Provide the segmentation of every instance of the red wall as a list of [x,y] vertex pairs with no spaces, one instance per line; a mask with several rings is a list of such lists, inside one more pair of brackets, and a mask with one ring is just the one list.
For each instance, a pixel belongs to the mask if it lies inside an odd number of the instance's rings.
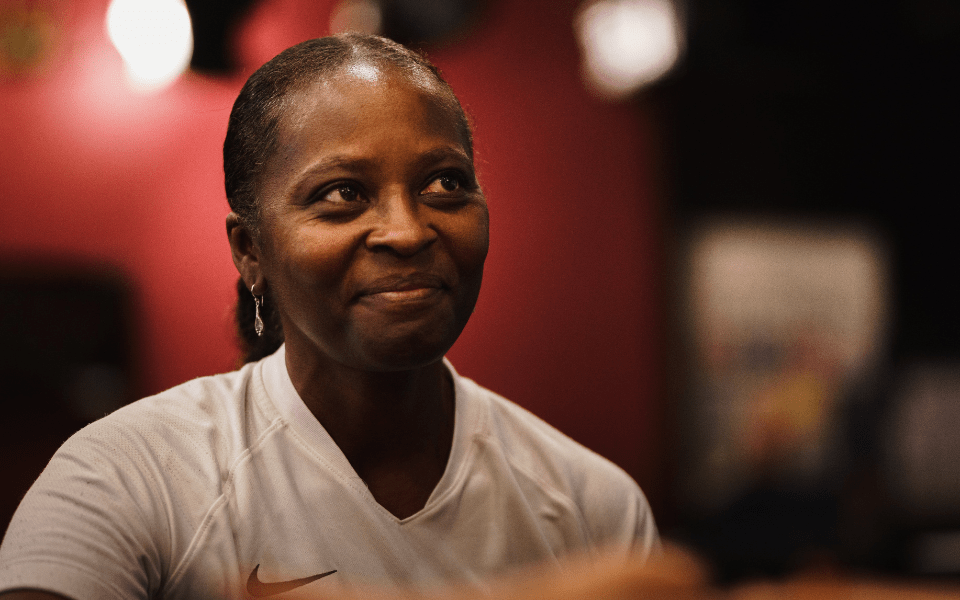
[[[621,464],[648,488],[657,488],[661,457],[659,416],[663,399],[660,319],[659,208],[651,174],[651,135],[643,113],[633,104],[614,105],[588,96],[580,84],[572,21],[576,2],[548,0],[493,1],[480,27],[461,44],[431,53],[475,120],[478,166],[491,209],[491,249],[478,310],[450,356],[460,371],[536,412],[577,439]],[[154,392],[199,375],[229,370],[236,360],[229,319],[236,275],[228,254],[223,219],[228,210],[223,193],[220,149],[230,107],[241,82],[186,77],[158,95],[129,92],[121,78],[121,63],[104,36],[102,20],[107,0],[47,4],[58,26],[57,51],[40,74],[0,78],[0,262],[19,255],[69,256],[120,265],[133,277],[141,320],[137,327],[142,393]],[[292,43],[324,33],[331,2],[266,0],[246,23],[240,47],[251,68]]]

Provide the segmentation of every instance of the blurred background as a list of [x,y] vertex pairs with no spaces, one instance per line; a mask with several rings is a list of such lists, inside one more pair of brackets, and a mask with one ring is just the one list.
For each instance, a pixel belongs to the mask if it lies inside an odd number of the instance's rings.
[[139,397],[238,365],[231,315],[236,277],[225,238],[221,146],[231,105],[246,76],[278,52],[302,40],[349,29],[378,32],[426,51],[453,86],[474,122],[478,168],[491,210],[491,249],[477,312],[449,356],[460,372],[517,402],[623,467],[647,492],[663,533],[706,554],[724,579],[783,574],[814,565],[914,576],[960,578],[960,326],[955,219],[960,97],[960,5],[951,0],[812,1],[685,0],[0,0],[0,447],[5,458],[0,486],[0,523],[6,524],[20,498],[59,444],[77,428]]

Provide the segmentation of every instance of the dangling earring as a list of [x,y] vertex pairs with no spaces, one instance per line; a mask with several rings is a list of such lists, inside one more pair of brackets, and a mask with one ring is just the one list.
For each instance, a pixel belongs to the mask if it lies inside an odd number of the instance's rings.
[[250,290],[255,302],[255,315],[254,328],[257,335],[262,336],[264,325],[260,315],[260,309],[262,305],[264,297],[262,295],[258,297],[254,292],[255,284],[252,285]]

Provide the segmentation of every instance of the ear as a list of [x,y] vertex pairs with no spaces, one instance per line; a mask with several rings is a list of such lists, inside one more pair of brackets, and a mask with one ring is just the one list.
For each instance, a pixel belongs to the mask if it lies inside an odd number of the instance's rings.
[[266,287],[260,264],[261,250],[252,233],[236,213],[232,212],[226,216],[226,229],[234,263],[247,288],[255,287],[258,295],[262,295]]

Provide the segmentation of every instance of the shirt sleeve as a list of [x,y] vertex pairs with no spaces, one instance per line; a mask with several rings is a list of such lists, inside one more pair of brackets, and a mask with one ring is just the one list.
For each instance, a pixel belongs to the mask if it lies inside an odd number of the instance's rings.
[[618,467],[609,462],[591,470],[582,488],[581,505],[594,542],[598,548],[610,550],[618,549],[635,553],[647,559],[660,551],[660,539],[651,508],[645,496],[635,481]]
[[147,598],[160,586],[163,570],[162,557],[169,548],[169,528],[164,525],[164,498],[157,471],[160,467],[139,444],[135,434],[101,420],[76,434],[61,447],[22,501],[9,526],[0,549],[0,591],[21,588],[33,588],[58,593],[74,600]]

